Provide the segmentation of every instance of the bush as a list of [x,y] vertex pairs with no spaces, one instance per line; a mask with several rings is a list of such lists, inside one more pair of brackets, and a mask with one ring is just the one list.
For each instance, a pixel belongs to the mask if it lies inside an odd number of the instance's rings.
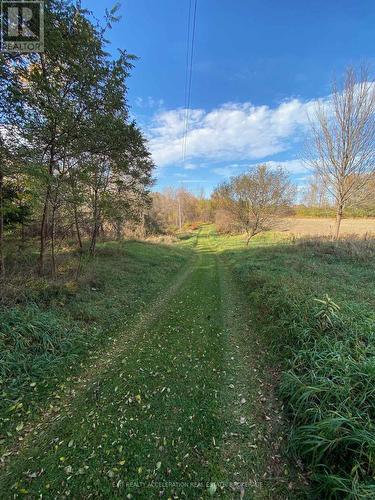
[[218,233],[223,234],[229,234],[233,232],[235,224],[232,216],[229,211],[220,209],[215,212],[215,226]]

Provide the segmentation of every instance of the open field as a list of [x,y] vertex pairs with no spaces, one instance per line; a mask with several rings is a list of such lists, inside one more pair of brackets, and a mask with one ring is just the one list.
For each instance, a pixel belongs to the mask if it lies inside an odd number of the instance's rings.
[[[329,236],[333,234],[334,230],[335,220],[330,218],[313,218],[307,217],[305,218],[289,218],[284,221],[282,225],[282,229],[291,234],[305,236]],[[349,218],[342,221],[341,232],[342,235],[353,235],[351,234],[364,235],[370,233],[375,235],[375,218]]]

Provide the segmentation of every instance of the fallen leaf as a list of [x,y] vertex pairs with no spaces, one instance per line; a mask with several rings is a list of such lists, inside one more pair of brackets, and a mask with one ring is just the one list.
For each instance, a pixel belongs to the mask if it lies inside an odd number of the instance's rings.
[[210,495],[212,496],[216,493],[217,489],[216,483],[211,483],[208,489]]

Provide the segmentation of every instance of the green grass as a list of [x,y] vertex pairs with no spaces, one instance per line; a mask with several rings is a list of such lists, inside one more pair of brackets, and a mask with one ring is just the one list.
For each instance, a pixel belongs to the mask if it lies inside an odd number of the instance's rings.
[[[222,498],[374,498],[374,402],[375,373],[374,362],[375,251],[372,240],[344,241],[338,244],[323,239],[304,241],[273,233],[257,237],[247,248],[242,237],[218,237],[212,227],[206,225],[197,232],[183,234],[174,245],[134,242],[103,244],[95,261],[86,266],[79,283],[33,281],[19,303],[1,309],[1,341],[2,399],[0,409],[2,460],[0,471],[0,498],[27,496],[49,498],[64,497],[144,498],[204,498],[214,496]],[[284,457],[285,448],[297,465],[297,472]],[[280,398],[284,401],[284,419]]]
[[46,398],[58,393],[64,386],[65,379],[78,374],[90,356],[95,355],[97,349],[106,347],[120,330],[136,322],[146,305],[170,283],[191,257],[191,250],[186,246],[151,245],[138,242],[102,244],[95,259],[87,264],[78,283],[71,280],[57,284],[42,279],[30,278],[25,290],[19,287],[19,304],[0,308],[0,451],[19,439],[21,430],[43,410]]
[[[345,241],[338,243],[322,240],[295,242],[287,238],[270,234],[257,239],[247,251],[240,238],[226,238],[224,254],[238,278],[248,292],[248,301],[253,310],[259,334],[266,338],[270,347],[269,355],[284,368],[280,391],[286,405],[286,411],[291,423],[289,450],[297,461],[301,459],[312,485],[311,495],[321,498],[332,497],[373,498],[375,494],[375,426],[374,422],[375,352],[374,334],[375,318],[375,250],[373,241]],[[326,294],[338,305],[339,309],[332,305]]]
[[[214,496],[225,498],[246,494],[258,498],[286,498],[285,491],[290,492],[291,472],[285,462],[273,455],[279,455],[279,404],[272,399],[265,363],[258,364],[264,348],[255,337],[255,332],[246,322],[246,305],[241,289],[237,288],[226,265],[218,256],[220,241],[209,227],[204,227],[198,237],[185,237],[173,248],[135,244],[131,262],[127,261],[122,282],[117,256],[115,270],[112,253],[108,252],[109,266],[104,266],[102,280],[96,279],[96,289],[91,309],[96,323],[103,316],[103,328],[111,328],[113,340],[91,354],[89,359],[69,364],[69,369],[56,372],[58,387],[45,401],[44,411],[36,419],[23,414],[24,426],[17,431],[22,440],[7,449],[0,481],[1,498],[22,496],[52,498],[68,496],[81,499],[95,492],[96,497],[140,498],[173,497],[204,498]],[[158,291],[158,297],[132,322],[126,322],[124,310],[133,296],[146,301]],[[168,276],[175,274],[173,284],[166,286],[164,259],[169,259]],[[123,308],[107,318],[115,304],[122,304]],[[118,277],[111,286],[106,283],[112,273]],[[187,254],[192,258],[188,267],[182,270]],[[103,266],[104,249],[96,264]],[[138,271],[130,280],[132,264]],[[76,309],[78,301],[74,300],[69,308]],[[152,289],[149,281],[158,280]],[[118,325],[118,331],[113,330],[112,324]],[[12,411],[23,413],[19,407]]]
[[[215,448],[212,437],[219,439],[222,431],[219,409],[219,399],[215,397],[215,390],[221,384],[222,328],[220,316],[215,317],[215,310],[220,308],[215,263],[211,257],[203,266],[197,267],[187,285],[173,298],[167,313],[148,329],[142,330],[139,336],[128,341],[125,350],[121,346],[121,356],[112,358],[111,362],[79,396],[74,405],[33,450],[28,450],[26,463],[32,458],[44,472],[29,485],[27,480],[18,484],[16,491],[26,488],[30,494],[49,493],[48,484],[53,485],[53,494],[64,495],[69,490],[72,496],[84,496],[93,491],[102,496],[110,496],[113,491],[130,494],[138,492],[141,481],[160,481],[166,475],[171,482],[191,482],[203,480],[196,473],[202,469],[202,475],[208,481],[219,474],[212,458]],[[22,460],[17,467],[19,474],[26,466]],[[207,371],[213,375],[207,378]],[[214,320],[208,321],[210,314]],[[206,286],[202,288],[202,279]]]

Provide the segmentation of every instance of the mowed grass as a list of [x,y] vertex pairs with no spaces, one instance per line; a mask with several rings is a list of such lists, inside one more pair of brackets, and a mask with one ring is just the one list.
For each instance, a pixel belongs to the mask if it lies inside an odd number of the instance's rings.
[[220,392],[223,381],[224,334],[216,258],[211,252],[202,251],[189,276],[172,298],[166,311],[157,319],[145,324],[135,337],[124,337],[117,356],[111,355],[110,361],[88,381],[72,403],[67,400],[61,409],[56,421],[37,436],[33,436],[29,445],[12,463],[0,482],[2,497],[7,492],[30,495],[87,497],[95,491],[95,496],[151,498],[164,494],[169,497],[176,494],[192,498],[213,491],[222,477],[217,451],[223,434],[223,421],[220,410],[222,402]]
[[256,238],[247,250],[241,237],[222,238],[223,255],[246,291],[258,334],[266,339],[269,345],[268,356],[284,369],[279,391],[286,404],[286,414],[290,420],[289,451],[296,461],[302,464],[311,485],[310,496],[320,498],[375,498],[375,405],[374,401],[375,373],[375,241],[351,238],[338,243],[322,239],[298,241],[283,235],[269,234]]
[[30,276],[23,287],[18,286],[8,300],[4,295],[4,302],[10,302],[0,306],[0,458],[12,443],[21,444],[25,429],[45,411],[46,399],[51,406],[57,402],[65,388],[100,351],[107,348],[118,334],[138,321],[147,305],[165,290],[187,264],[193,253],[189,245],[162,245],[133,242],[100,244],[97,257],[86,264],[77,282],[70,278],[57,284]]

